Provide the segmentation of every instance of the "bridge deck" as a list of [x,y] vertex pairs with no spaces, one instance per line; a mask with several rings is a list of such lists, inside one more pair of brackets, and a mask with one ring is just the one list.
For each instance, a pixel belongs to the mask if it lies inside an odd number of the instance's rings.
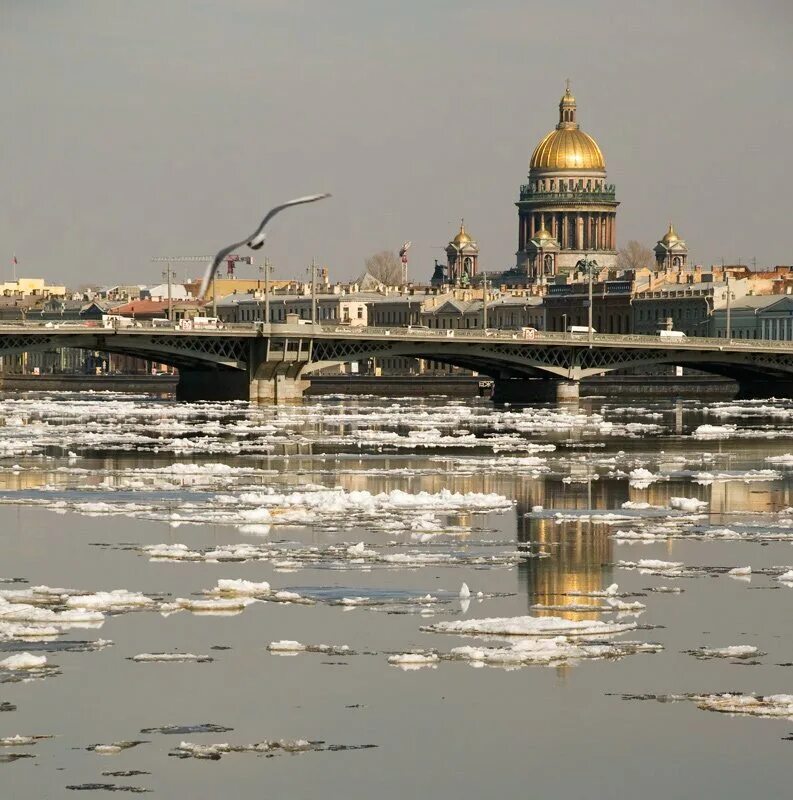
[[174,326],[153,326],[141,321],[130,327],[107,328],[91,323],[26,323],[0,323],[0,337],[19,335],[45,335],[53,341],[61,338],[68,347],[68,339],[87,335],[109,337],[117,335],[145,338],[164,335],[182,338],[225,338],[250,339],[261,337],[315,339],[420,342],[440,343],[451,339],[480,344],[508,342],[537,347],[567,345],[576,348],[617,348],[629,350],[664,349],[679,351],[793,354],[793,341],[773,340],[749,340],[700,337],[669,337],[627,334],[579,334],[538,331],[529,337],[518,331],[497,329],[481,330],[459,329],[412,329],[401,327],[373,327],[318,324],[227,324],[220,328],[195,329],[187,330]]

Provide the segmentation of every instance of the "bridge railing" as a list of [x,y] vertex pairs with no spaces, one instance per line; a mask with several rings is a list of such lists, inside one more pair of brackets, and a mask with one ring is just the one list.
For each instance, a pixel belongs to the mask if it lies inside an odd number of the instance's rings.
[[[591,338],[585,333],[535,331],[527,334],[520,330],[498,329],[440,329],[393,327],[355,327],[320,325],[321,332],[325,334],[346,335],[359,338],[367,336],[391,336],[439,339],[459,338],[484,340],[491,339],[529,342],[568,343],[579,345],[589,344]],[[725,347],[747,349],[770,349],[777,350],[781,347],[793,349],[793,341],[753,339],[732,339],[709,337],[666,337],[642,334],[608,334],[592,333],[591,342],[610,345],[633,344],[674,349],[697,349],[705,346],[711,348]]]
[[649,347],[680,350],[721,349],[756,351],[793,351],[793,341],[760,339],[732,339],[708,337],[666,337],[642,334],[611,334],[593,333],[590,339],[587,333],[553,332],[528,329],[435,329],[418,326],[358,326],[322,323],[223,323],[217,328],[182,329],[177,323],[167,325],[146,320],[136,320],[134,325],[108,328],[97,321],[0,321],[0,333],[18,330],[49,332],[112,333],[177,333],[183,335],[283,335],[293,337],[310,338],[314,336],[341,336],[353,338],[393,337],[402,339],[440,341],[451,339],[513,341],[553,344],[567,343],[579,346],[594,344],[613,346],[637,345],[645,348]]

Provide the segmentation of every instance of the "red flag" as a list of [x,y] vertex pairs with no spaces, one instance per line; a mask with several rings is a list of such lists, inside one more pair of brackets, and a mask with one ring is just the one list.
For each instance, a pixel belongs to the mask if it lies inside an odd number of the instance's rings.
[[16,266],[18,263],[18,261],[16,256],[14,253],[12,260],[12,264]]

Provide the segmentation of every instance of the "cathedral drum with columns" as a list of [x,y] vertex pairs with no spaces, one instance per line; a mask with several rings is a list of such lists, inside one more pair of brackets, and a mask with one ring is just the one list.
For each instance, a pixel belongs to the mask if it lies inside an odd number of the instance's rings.
[[537,146],[531,158],[528,182],[521,187],[518,205],[519,225],[517,270],[527,275],[530,282],[541,282],[572,272],[577,262],[586,255],[595,259],[601,268],[610,268],[616,265],[616,210],[615,187],[606,183],[605,160],[599,147],[593,138],[580,129],[576,116],[576,102],[568,87],[559,105],[559,123]]

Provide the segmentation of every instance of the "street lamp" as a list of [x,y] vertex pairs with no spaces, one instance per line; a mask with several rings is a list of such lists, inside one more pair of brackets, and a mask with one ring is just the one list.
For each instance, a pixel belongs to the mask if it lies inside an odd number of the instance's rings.
[[172,275],[173,273],[170,261],[168,261],[166,270],[162,274],[163,277],[167,279],[167,290],[168,310],[167,314],[169,322],[173,322],[173,311],[172,288]]
[[588,340],[591,344],[593,337],[593,330],[592,326],[593,322],[593,270],[597,269],[598,265],[596,260],[588,258],[588,254],[585,254],[584,258],[578,261],[576,265],[576,269],[585,270],[588,275]]
[[274,268],[266,257],[265,257],[263,265],[259,265],[258,269],[260,274],[264,273],[264,322],[268,324],[270,323],[270,303],[269,280]]

